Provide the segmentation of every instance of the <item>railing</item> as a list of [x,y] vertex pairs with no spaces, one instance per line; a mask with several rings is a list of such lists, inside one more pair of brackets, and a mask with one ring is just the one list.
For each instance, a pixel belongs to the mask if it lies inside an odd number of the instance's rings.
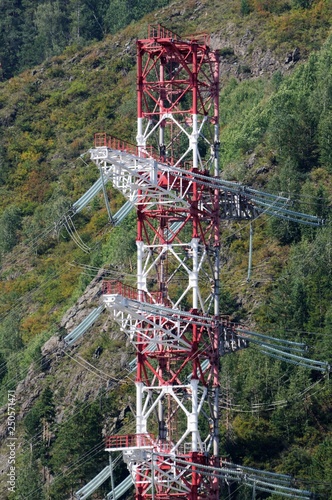
[[94,146],[97,147],[106,147],[107,145],[107,140],[106,133],[95,133],[94,136]]
[[[135,434],[121,435],[107,436],[105,441],[106,449],[113,448],[113,449],[138,448],[153,448],[154,454],[170,454],[173,449],[174,451],[174,443],[157,439],[153,434],[146,433],[144,434]],[[178,457],[185,459],[191,456],[192,443],[185,443],[177,448],[177,453]]]
[[135,288],[118,281],[110,280],[106,281],[102,281],[102,291],[103,295],[113,295],[118,294],[123,296],[127,298],[130,298],[136,300],[138,299],[138,290]]
[[94,143],[95,147],[108,147],[108,148],[126,152],[136,155],[138,155],[138,147],[134,145],[120,139],[110,136],[105,133],[96,133],[94,136]]
[[148,32],[148,38],[161,38],[166,39],[168,38],[174,40],[181,40],[181,38],[179,35],[172,31],[159,24],[157,25],[149,25]]
[[135,447],[142,448],[152,448],[155,444],[155,439],[153,435],[149,434],[130,434],[126,435],[107,436],[105,446],[106,444],[106,449],[113,448],[119,448],[117,449],[126,448],[131,448]]
[[162,293],[158,291],[159,292],[151,292],[148,294],[144,291],[125,284],[119,281],[111,280],[106,280],[102,282],[102,295],[121,295],[124,297],[135,300],[140,300],[140,301],[152,304],[160,304],[162,297]]
[[210,44],[210,35],[206,33],[198,33],[196,34],[190,35],[186,35],[185,38],[191,42],[195,42],[199,44],[200,45],[205,45],[209,46]]
[[169,165],[174,165],[174,158],[171,156],[166,156],[160,147],[158,153],[152,145],[137,146],[117,138],[109,136],[105,133],[94,133],[94,144],[95,148],[106,147],[110,149],[116,150],[127,153],[131,154],[140,158],[154,159],[158,162],[165,163]]
[[96,148],[101,147],[106,147],[110,149],[117,150],[123,152],[129,153],[142,158],[153,158],[157,160],[160,159],[158,155],[154,150],[152,146],[138,146],[114,137],[109,136],[105,133],[96,133],[94,136],[94,145]]
[[159,24],[160,25],[149,25],[148,32],[148,38],[161,39],[170,39],[173,41],[183,41],[187,40],[191,42],[196,42],[199,44],[209,45],[210,41],[210,35],[205,33],[199,33],[191,35],[186,35],[182,37],[176,33],[170,30]]

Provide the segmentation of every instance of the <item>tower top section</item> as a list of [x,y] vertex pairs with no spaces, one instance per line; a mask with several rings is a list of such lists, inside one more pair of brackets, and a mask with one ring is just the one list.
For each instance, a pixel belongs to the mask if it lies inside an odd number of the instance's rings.
[[214,164],[214,172],[218,172],[219,102],[219,57],[217,52],[209,49],[209,35],[201,34],[183,38],[162,26],[149,26],[148,38],[137,40],[137,145],[143,155],[150,148],[159,151],[160,161],[174,165],[189,164],[202,170],[211,167],[210,163]]
[[215,124],[218,119],[218,112],[216,104],[219,90],[219,58],[217,52],[211,50],[209,46],[210,38],[208,34],[200,34],[182,37],[160,25],[148,27],[148,38],[137,41],[138,81],[138,117],[153,119],[164,114],[180,115],[191,114],[209,116]]

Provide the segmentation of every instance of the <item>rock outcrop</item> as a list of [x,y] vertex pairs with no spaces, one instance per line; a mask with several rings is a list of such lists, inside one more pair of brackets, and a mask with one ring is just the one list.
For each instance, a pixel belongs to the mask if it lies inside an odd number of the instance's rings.
[[232,76],[240,80],[259,77],[263,75],[271,75],[277,71],[284,73],[290,70],[301,58],[300,50],[296,47],[290,52],[279,57],[269,48],[263,49],[261,45],[256,42],[256,36],[254,32],[249,29],[240,37],[236,36],[237,31],[233,25],[230,23],[220,31],[215,33],[211,37],[211,47],[220,51],[221,78]]

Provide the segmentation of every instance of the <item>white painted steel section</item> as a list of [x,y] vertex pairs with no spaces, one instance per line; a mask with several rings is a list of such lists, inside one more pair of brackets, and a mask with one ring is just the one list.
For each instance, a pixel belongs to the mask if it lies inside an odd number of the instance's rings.
[[188,423],[187,428],[192,434],[192,451],[197,453],[198,449],[198,441],[199,437],[198,422],[198,380],[192,378],[190,382],[192,394],[192,411],[188,419]]
[[[137,134],[136,138],[137,144],[139,147],[145,147],[146,143],[143,132],[143,118],[138,117],[137,122]],[[139,149],[140,151],[140,148]]]
[[143,398],[144,384],[141,382],[136,382],[136,433],[139,434],[144,434],[147,432],[146,425],[146,419],[143,414]]
[[193,295],[192,306],[196,311],[198,308],[198,282],[199,272],[198,257],[199,239],[197,238],[193,238],[191,244],[192,249],[193,253],[193,269],[191,273],[190,274],[190,284],[193,290],[192,293]]
[[198,135],[199,137],[198,130],[198,119],[197,114],[193,114],[192,117],[193,124],[192,129],[192,133],[190,137],[190,145],[192,149],[193,168],[196,169],[198,168]]
[[141,302],[143,299],[142,293],[143,291],[147,291],[146,280],[146,274],[143,273],[143,269],[144,249],[144,243],[141,241],[136,241],[137,249],[137,287],[139,296],[138,297]]

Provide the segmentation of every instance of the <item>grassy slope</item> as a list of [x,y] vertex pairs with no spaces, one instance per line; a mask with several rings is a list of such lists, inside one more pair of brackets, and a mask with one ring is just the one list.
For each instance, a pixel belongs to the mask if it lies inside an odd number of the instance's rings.
[[[24,344],[31,346],[21,361],[21,377],[32,359],[38,355],[38,345],[51,334],[64,311],[78,297],[87,281],[79,268],[68,265],[73,261],[92,263],[92,259],[76,247],[63,230],[55,238],[52,233],[40,238],[41,233],[51,227],[67,207],[88,189],[98,175],[94,166],[88,166],[78,157],[91,146],[94,131],[106,130],[119,137],[133,141],[135,136],[135,38],[145,36],[146,24],[132,25],[119,35],[76,53],[69,51],[1,85],[0,90],[1,157],[3,169],[8,171],[1,187],[0,209],[4,210],[11,204],[19,208],[21,216],[21,227],[17,234],[18,244],[12,252],[3,256],[0,289],[2,300],[0,307],[1,325],[6,328],[6,319],[12,315],[20,315],[19,332]],[[281,59],[297,45],[304,55],[320,47],[329,29],[328,2],[315,2],[313,9],[308,11],[296,10],[273,14],[260,9],[243,18],[240,14],[239,2],[213,2],[205,0],[198,2],[174,2],[170,8],[165,8],[157,17],[148,15],[147,22],[160,22],[179,33],[205,31],[219,34],[226,32],[231,46],[249,29],[256,34],[249,51],[253,53],[256,47],[269,48]],[[271,279],[282,267],[289,249],[282,248],[271,238],[267,248],[267,235],[259,231],[255,241],[257,262],[267,262],[261,269],[260,280],[267,283],[257,288],[245,286],[247,253],[245,236],[232,236],[233,231],[226,228],[225,235],[231,235],[229,259],[223,271],[237,269],[233,275],[239,288],[238,300],[246,312],[255,309],[269,293]],[[92,246],[105,238],[101,232],[107,219],[102,201],[94,203],[94,208],[77,217],[75,221],[85,242]],[[228,288],[234,293],[234,281],[226,271],[223,278]],[[17,367],[14,354],[9,364],[11,378]],[[111,192],[113,208],[121,202],[116,193]],[[263,94],[270,92],[269,83],[262,81]],[[103,257],[94,257],[98,265],[103,263]],[[60,374],[57,385],[63,384]],[[234,119],[234,112],[230,111],[230,119]],[[260,160],[264,164],[265,157]]]

